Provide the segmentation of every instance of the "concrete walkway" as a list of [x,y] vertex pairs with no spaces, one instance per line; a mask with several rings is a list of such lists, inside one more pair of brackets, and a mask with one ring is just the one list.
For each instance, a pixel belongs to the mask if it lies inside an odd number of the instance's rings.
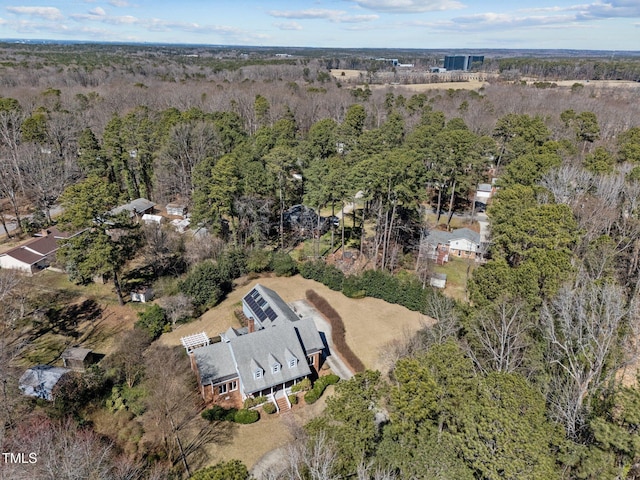
[[331,338],[331,327],[328,321],[310,304],[305,300],[297,300],[289,304],[294,311],[303,317],[311,317],[314,321],[315,325],[329,350],[329,354],[325,361],[332,371],[342,379],[347,380],[353,377],[353,373],[350,369],[335,352],[335,348]]

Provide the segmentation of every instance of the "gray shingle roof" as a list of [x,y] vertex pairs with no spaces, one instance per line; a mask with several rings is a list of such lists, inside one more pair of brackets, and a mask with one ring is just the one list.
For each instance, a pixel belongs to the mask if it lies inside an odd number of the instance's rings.
[[459,239],[465,239],[475,244],[480,244],[480,234],[468,228],[460,228],[462,229],[457,229],[452,232],[452,240]]
[[111,210],[109,213],[113,215],[116,215],[125,210],[130,212],[130,216],[133,217],[136,213],[140,214],[145,212],[150,209],[156,205],[155,203],[147,199],[143,198],[138,198],[124,205],[119,206]]
[[[246,394],[269,388],[310,374],[311,372],[306,360],[306,355],[298,339],[292,324],[283,324],[274,326],[232,339],[230,343],[237,363],[243,388]],[[287,349],[297,360],[295,367],[290,367],[288,362],[283,362],[287,356]],[[256,366],[263,369],[262,377],[255,379]],[[276,361],[280,366],[279,370],[275,373],[272,368]]]
[[224,342],[217,343],[195,349],[193,353],[200,377],[200,383],[204,385],[217,382],[223,379],[237,376],[234,359],[228,343]]
[[465,239],[475,244],[480,244],[480,235],[476,232],[468,228],[461,228],[449,232],[437,230],[429,230],[426,240],[429,244],[436,245],[442,244],[447,246],[451,240]]
[[[238,375],[244,393],[249,394],[309,375],[311,371],[307,362],[307,355],[323,350],[324,345],[312,318],[300,319],[279,296],[276,292],[258,284],[245,296],[246,300],[254,290],[267,302],[261,306],[255,302],[251,302],[263,311],[269,306],[277,316],[272,320],[268,318],[262,322],[264,327],[251,333],[242,334],[241,330],[229,329],[223,336],[223,342],[199,348],[193,352],[200,375],[201,384],[213,384]],[[261,376],[255,377],[256,370],[261,370]],[[275,364],[279,365],[276,372],[272,369]],[[291,360],[296,360],[292,367]]]

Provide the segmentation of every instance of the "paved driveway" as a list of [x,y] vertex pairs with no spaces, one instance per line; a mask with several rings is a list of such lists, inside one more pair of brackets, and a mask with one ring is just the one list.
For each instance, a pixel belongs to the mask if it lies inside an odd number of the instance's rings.
[[329,352],[328,356],[326,357],[325,361],[334,373],[338,375],[341,379],[346,380],[350,379],[354,375],[351,370],[334,351],[334,347],[331,338],[331,327],[328,321],[310,304],[305,300],[296,300],[289,304],[295,312],[303,317],[311,317],[313,320]]

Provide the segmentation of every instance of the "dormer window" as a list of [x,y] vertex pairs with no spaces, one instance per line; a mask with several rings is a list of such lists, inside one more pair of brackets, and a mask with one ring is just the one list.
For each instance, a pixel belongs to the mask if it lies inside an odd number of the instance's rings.
[[256,369],[254,372],[254,378],[257,379],[262,378],[263,374],[263,370],[261,369]]
[[281,367],[282,366],[278,363],[276,363],[272,365],[272,373],[278,373],[280,371]]
[[289,368],[295,368],[297,364],[297,359],[293,358],[289,360]]

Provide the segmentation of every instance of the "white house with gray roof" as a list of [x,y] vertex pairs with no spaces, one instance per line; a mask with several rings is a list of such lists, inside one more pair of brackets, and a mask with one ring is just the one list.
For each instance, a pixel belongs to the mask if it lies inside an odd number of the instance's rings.
[[438,230],[431,230],[424,238],[421,248],[427,257],[437,261],[440,264],[445,263],[453,256],[465,258],[475,258],[480,251],[480,234],[468,228],[461,228],[449,232]]
[[196,371],[203,398],[208,402],[237,407],[241,407],[244,400],[249,397],[266,396],[272,400],[282,399],[280,408],[284,405],[289,406],[286,397],[291,386],[319,370],[324,344],[312,318],[299,318],[275,291],[257,283],[242,299],[243,312],[248,321],[248,326],[240,329],[232,328],[221,334],[221,342],[196,348],[191,352],[192,368]]

